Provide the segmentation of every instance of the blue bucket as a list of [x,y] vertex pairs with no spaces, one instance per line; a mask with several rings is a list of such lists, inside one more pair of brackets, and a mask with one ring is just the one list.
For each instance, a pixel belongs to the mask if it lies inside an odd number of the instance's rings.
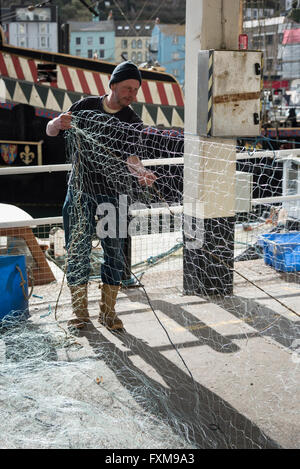
[[0,322],[5,317],[28,317],[28,283],[26,267],[26,260],[25,255],[13,255],[9,256],[5,255],[0,255]]

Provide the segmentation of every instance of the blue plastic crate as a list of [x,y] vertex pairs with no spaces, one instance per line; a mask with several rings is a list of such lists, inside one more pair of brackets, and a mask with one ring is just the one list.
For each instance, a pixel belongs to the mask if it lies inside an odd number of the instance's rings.
[[293,272],[300,271],[300,232],[291,232],[287,233],[272,233],[261,235],[258,244],[263,247],[264,257],[264,261],[266,265],[269,265],[279,271],[288,272]]

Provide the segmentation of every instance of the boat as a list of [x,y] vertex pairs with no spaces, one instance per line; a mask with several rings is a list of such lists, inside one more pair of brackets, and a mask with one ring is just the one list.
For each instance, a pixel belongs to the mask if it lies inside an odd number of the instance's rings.
[[[99,60],[85,58],[59,53],[48,52],[14,46],[6,43],[1,29],[0,43],[0,167],[30,166],[62,164],[66,163],[63,137],[51,138],[46,135],[46,125],[50,120],[69,108],[75,102],[86,96],[95,95],[102,95],[109,90],[108,84],[110,76],[116,64]],[[150,69],[141,69],[142,83],[136,102],[131,105],[142,119],[146,128],[177,129],[182,133],[184,124],[184,100],[180,85],[173,76],[161,71]],[[1,175],[0,201],[22,207],[35,216],[39,216],[46,206],[48,217],[60,213],[66,190],[66,173],[61,172],[53,174],[19,174]]]

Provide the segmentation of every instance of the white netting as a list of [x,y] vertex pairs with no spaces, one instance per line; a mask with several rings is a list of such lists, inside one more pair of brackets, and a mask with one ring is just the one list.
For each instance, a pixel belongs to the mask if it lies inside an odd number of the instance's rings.
[[[46,253],[58,282],[34,287],[35,296],[30,297],[30,318],[18,324],[9,316],[2,319],[1,340],[1,422],[5,427],[1,447],[74,448],[250,448],[297,447],[299,443],[298,403],[299,399],[299,314],[296,300],[299,293],[298,250],[299,241],[291,240],[283,257],[279,259],[284,270],[276,270],[270,263],[277,255],[270,253],[269,264],[264,261],[265,247],[259,239],[262,234],[272,236],[296,233],[299,201],[291,191],[283,192],[283,166],[292,164],[293,158],[277,159],[274,153],[263,159],[254,152],[250,155],[233,146],[202,141],[191,136],[123,124],[113,118],[86,111],[74,116],[73,127],[66,136],[67,153],[74,164],[69,184],[72,194],[67,207],[64,227],[69,233],[68,256],[61,242],[61,228],[46,230],[57,242]],[[120,268],[124,269],[121,279],[124,287],[118,295],[117,312],[125,327],[125,331],[113,334],[98,324],[100,290],[97,285],[108,278],[118,281]],[[89,282],[89,304],[90,322],[84,330],[75,334],[66,327],[71,314],[70,297],[67,281],[75,286]],[[144,166],[156,174],[156,182],[151,187],[143,184],[141,168],[127,165],[127,158],[135,154],[144,160]],[[125,244],[108,244],[110,257],[118,259],[106,269],[102,240],[122,233]],[[266,197],[283,196],[284,200],[257,200]]]

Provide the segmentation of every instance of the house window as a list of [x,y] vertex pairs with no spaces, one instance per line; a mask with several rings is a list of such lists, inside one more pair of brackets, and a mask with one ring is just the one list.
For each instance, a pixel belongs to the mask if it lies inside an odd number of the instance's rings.
[[39,26],[39,30],[40,34],[49,34],[49,24],[47,23],[40,23]]
[[266,37],[266,44],[268,45],[272,45],[273,43],[273,35],[271,34],[267,34]]
[[267,59],[266,62],[266,70],[268,70],[268,71],[272,70],[273,64],[273,59]]
[[105,40],[105,38],[103,37],[99,37],[99,44],[104,44]]
[[128,43],[127,39],[122,39],[121,42],[121,48],[123,49],[127,49],[128,45]]
[[40,47],[43,48],[49,48],[49,37],[43,36],[41,36],[40,39]]
[[22,37],[18,37],[18,46],[21,47],[28,47],[27,43],[27,39],[24,35],[23,37],[21,36]]
[[142,41],[143,40],[139,39],[137,41],[137,48],[140,49],[141,49],[143,44],[142,45]]
[[88,51],[88,58],[92,58],[93,56],[93,50],[92,49],[88,49],[87,53]]
[[142,53],[140,50],[137,54],[137,62],[141,63],[142,61]]
[[131,46],[134,50],[136,47],[136,39],[133,39],[131,42]]
[[93,43],[93,37],[87,37],[87,45],[92,45]]
[[76,49],[75,54],[77,56],[81,56],[81,49]]
[[99,58],[104,58],[105,56],[105,50],[104,49],[100,49],[99,52]]
[[80,45],[81,43],[81,38],[80,37],[76,37],[75,40],[76,45]]
[[282,59],[278,59],[276,66],[276,70],[281,71],[283,70],[282,63]]
[[135,51],[133,53],[132,51],[131,58],[132,61],[136,61],[136,59],[137,55]]
[[20,23],[18,29],[18,33],[21,34],[26,34],[27,32],[27,25],[23,23]]
[[254,49],[259,49],[263,44],[263,37],[259,36],[260,35],[257,35],[253,36],[252,40],[252,44]]

